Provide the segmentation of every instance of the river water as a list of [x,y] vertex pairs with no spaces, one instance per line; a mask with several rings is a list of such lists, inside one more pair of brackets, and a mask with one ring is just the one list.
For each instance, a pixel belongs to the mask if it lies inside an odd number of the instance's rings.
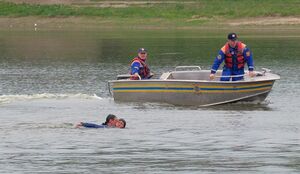
[[[282,77],[276,81],[272,91],[264,103],[239,103],[208,107],[184,107],[153,103],[116,103],[109,94],[106,81],[114,79],[119,74],[127,73],[130,61],[139,47],[146,47],[149,51],[149,62],[151,70],[157,74],[171,70],[176,66],[185,65],[197,65],[205,69],[209,69],[220,47],[224,44],[227,32],[220,31],[206,34],[199,31],[133,31],[127,32],[97,31],[93,32],[33,31],[0,31],[0,173],[203,173],[300,173],[300,103],[299,99],[300,89],[300,44],[299,32],[291,36],[257,34],[248,34],[244,32],[241,38],[253,51],[257,71],[263,67],[268,68]],[[110,112],[127,120],[127,129],[76,129],[73,125],[81,121],[101,123]]]

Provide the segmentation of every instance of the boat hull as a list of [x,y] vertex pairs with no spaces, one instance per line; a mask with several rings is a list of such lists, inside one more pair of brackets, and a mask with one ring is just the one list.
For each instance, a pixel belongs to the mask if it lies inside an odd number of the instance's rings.
[[116,81],[111,81],[110,85],[112,92],[115,101],[134,102],[156,102],[167,103],[175,105],[186,105],[207,106],[240,101],[256,101],[260,102],[264,100],[272,89],[275,80],[254,81],[234,82],[215,82],[182,80],[141,80],[137,81],[125,80],[120,80]]

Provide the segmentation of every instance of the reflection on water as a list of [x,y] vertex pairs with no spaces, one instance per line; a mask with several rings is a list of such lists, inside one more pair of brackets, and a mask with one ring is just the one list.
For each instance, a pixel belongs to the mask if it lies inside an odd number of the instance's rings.
[[[174,66],[185,65],[199,65],[204,69],[210,69],[212,62],[218,51],[225,41],[223,37],[215,37],[195,38],[185,37],[184,33],[177,38],[177,34],[169,38],[159,37],[165,33],[156,34],[152,37],[145,39],[140,37],[126,38],[108,38],[100,32],[62,32],[0,32],[0,48],[1,53],[0,57],[1,61],[0,67],[1,93],[6,94],[67,93],[74,93],[97,94],[101,96],[107,96],[106,82],[115,78],[117,74],[123,74],[128,72],[130,60],[135,56],[137,48],[142,46],[148,48],[149,52],[149,62],[151,70],[158,76],[165,71],[173,70]],[[299,46],[299,38],[277,38],[273,39],[265,38],[245,38],[245,43],[253,50],[255,64],[258,70],[263,67],[268,68],[281,75],[287,75],[288,78],[283,77],[282,80],[290,81],[290,77],[294,81],[299,81],[297,74],[300,61],[297,56],[300,55]],[[198,33],[200,36],[206,34]]]
[[224,105],[224,104],[213,106],[175,106],[170,104],[164,103],[146,103],[128,102],[124,102],[116,101],[114,102],[120,105],[129,105],[136,109],[152,109],[163,108],[169,110],[200,110],[198,109],[210,111],[211,110],[216,111],[220,110],[221,111],[271,111],[275,109],[269,106],[270,102],[270,101],[266,100],[262,102],[239,102],[231,103]]
[[223,105],[217,106],[209,107],[209,109],[218,110],[226,110],[243,111],[271,111],[275,109],[269,106],[271,102],[268,100],[266,100],[262,102],[243,102],[231,103],[227,105]]
[[[122,173],[201,173],[300,173],[299,104],[298,97],[300,93],[299,84],[300,47],[299,38],[283,37],[245,37],[244,41],[253,51],[256,68],[266,67],[281,75],[281,80],[275,82],[272,92],[264,103],[235,103],[210,107],[181,107],[158,103],[115,103],[108,93],[107,80],[115,79],[116,75],[128,72],[129,62],[136,53],[137,48],[146,47],[150,52],[149,62],[151,70],[157,74],[171,70],[178,65],[199,65],[204,69],[209,69],[218,50],[224,44],[226,33],[207,34],[195,31],[168,32],[164,31],[147,32],[147,37],[143,38],[143,32],[120,33],[98,32],[11,32],[0,31],[0,139],[0,173]],[[128,127],[124,129],[75,129],[73,124],[82,121],[101,123],[110,112],[126,119]]]

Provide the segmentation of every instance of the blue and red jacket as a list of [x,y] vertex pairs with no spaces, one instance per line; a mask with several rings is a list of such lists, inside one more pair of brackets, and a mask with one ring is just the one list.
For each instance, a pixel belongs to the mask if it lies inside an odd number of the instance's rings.
[[81,124],[83,127],[90,128],[108,128],[108,126],[106,125],[102,125],[104,124],[100,125],[92,123],[86,123],[82,122]]
[[[148,79],[150,75],[150,70],[145,61],[138,57],[135,57],[132,61],[131,65],[131,69],[130,74],[132,75],[136,73],[138,73],[142,79]],[[138,77],[133,77],[130,79],[137,80],[138,80]]]
[[244,67],[245,63],[247,63],[249,72],[254,70],[254,65],[251,51],[250,50],[244,43],[240,42],[238,42],[235,48],[230,47],[229,43],[227,43],[223,46],[219,52],[218,56],[215,58],[211,71],[213,74],[217,71],[220,65],[224,60],[225,62],[224,68],[230,69],[233,71],[238,71],[245,68]]

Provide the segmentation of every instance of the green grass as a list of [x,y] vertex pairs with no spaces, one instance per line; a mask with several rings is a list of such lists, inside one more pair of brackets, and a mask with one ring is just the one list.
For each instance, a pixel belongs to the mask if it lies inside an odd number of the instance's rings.
[[[80,6],[56,5],[43,5],[21,4],[17,4],[0,1],[0,16],[16,17],[31,16],[59,17],[78,16],[91,16],[115,18],[151,18],[174,19],[190,19],[199,17],[214,18],[225,18],[234,19],[244,17],[255,17],[278,16],[300,16],[300,0],[199,0],[192,4],[186,3],[179,3],[185,1],[178,1],[178,3],[169,4],[165,3],[161,4],[149,4],[144,7],[132,6],[125,8],[103,8]],[[101,0],[93,0],[97,2]]]

